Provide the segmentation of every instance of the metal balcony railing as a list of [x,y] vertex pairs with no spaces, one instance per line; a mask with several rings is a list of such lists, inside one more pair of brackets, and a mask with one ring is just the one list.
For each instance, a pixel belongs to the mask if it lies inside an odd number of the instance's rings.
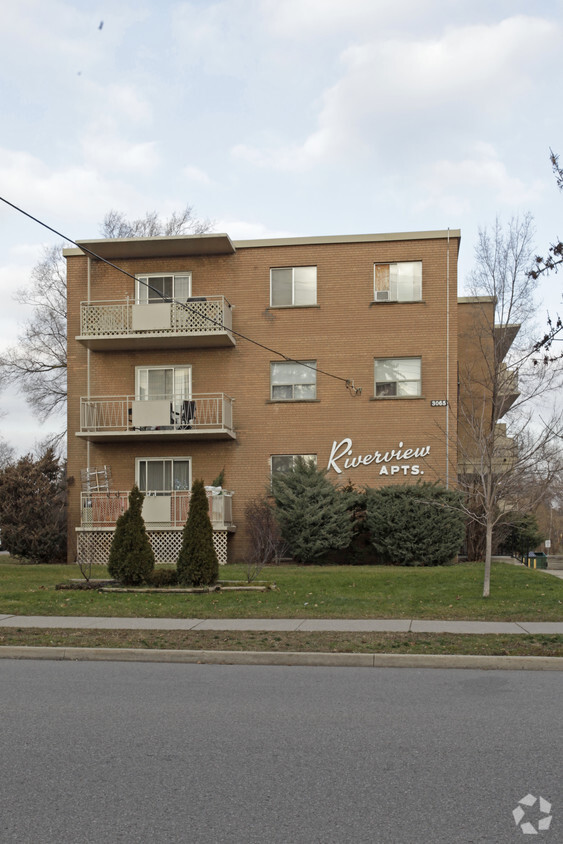
[[[146,491],[143,503],[143,515],[147,527],[158,528],[178,528],[184,525],[188,516],[191,494],[190,490],[171,490],[169,491]],[[117,518],[128,509],[128,491],[109,491],[105,492],[81,492],[81,528],[86,529],[114,528]],[[210,518],[215,530],[232,526],[232,491],[222,490],[219,495],[207,490]]]
[[146,399],[134,396],[117,396],[81,397],[80,410],[80,434],[121,432],[134,434],[138,432],[155,431],[185,431],[185,434],[209,431],[233,431],[232,398],[223,393],[209,394],[192,394],[188,399],[181,395],[155,396]]

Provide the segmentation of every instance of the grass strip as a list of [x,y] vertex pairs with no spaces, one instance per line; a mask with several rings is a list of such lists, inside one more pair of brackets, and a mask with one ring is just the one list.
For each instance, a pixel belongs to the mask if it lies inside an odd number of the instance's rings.
[[183,631],[109,631],[48,629],[0,629],[0,645],[76,647],[97,647],[208,650],[350,653],[474,654],[479,655],[563,656],[563,635],[492,634],[478,635],[469,634],[387,633],[251,632]]
[[[18,565],[8,559],[0,564],[0,614],[170,618],[391,618],[556,621],[563,621],[563,580],[545,572],[498,562],[492,566],[490,598],[482,599],[483,564],[477,563],[432,567],[355,566],[280,566],[263,569],[262,576],[277,583],[277,589],[264,593],[229,592],[205,594],[109,594],[96,591],[56,591],[55,585],[78,575],[75,566]],[[245,565],[229,565],[221,570],[223,579],[245,580]],[[107,569],[99,565],[92,573],[93,577],[107,577]]]

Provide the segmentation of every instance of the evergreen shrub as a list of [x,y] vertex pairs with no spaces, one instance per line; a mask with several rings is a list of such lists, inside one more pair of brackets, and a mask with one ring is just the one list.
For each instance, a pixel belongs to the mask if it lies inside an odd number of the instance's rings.
[[135,585],[148,581],[154,569],[154,556],[145,527],[142,511],[144,496],[135,484],[129,495],[129,508],[118,518],[110,550],[108,565],[108,571],[111,577],[126,585]]
[[3,548],[12,554],[35,563],[66,563],[66,482],[65,469],[54,453],[53,449],[49,448],[36,459],[30,454],[22,457],[15,463],[7,463],[0,472],[0,520]]
[[218,577],[218,561],[213,542],[213,530],[209,514],[209,505],[203,481],[195,479],[192,486],[188,516],[183,531],[181,548],[177,563],[178,580],[181,585],[201,586],[208,586],[214,584]]
[[164,588],[178,585],[178,577],[176,568],[168,568],[160,567],[153,570],[147,580],[149,585],[156,588]]
[[440,485],[426,482],[413,485],[398,485],[368,490],[366,506],[366,523],[371,535],[371,541],[376,550],[379,562],[384,564],[411,565],[441,565],[450,563],[458,553],[464,538],[465,519],[461,506],[461,495]]
[[349,497],[335,487],[327,477],[327,471],[318,469],[315,464],[300,457],[296,461],[293,469],[287,472],[275,473],[272,478],[272,490],[276,506],[276,515],[282,536],[295,560],[304,563],[310,563],[329,551],[349,547],[352,537],[352,522]]
[[504,539],[503,546],[510,554],[522,560],[543,541],[545,537],[539,528],[536,516],[530,513],[525,513],[514,512],[507,514],[505,520],[507,537]]

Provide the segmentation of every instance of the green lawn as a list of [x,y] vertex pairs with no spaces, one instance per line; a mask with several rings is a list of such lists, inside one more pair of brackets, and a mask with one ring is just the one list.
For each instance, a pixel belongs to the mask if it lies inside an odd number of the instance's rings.
[[[474,563],[430,568],[281,566],[264,569],[260,578],[274,580],[278,589],[265,593],[157,594],[107,594],[90,591],[56,591],[55,585],[81,575],[76,567],[18,565],[7,558],[0,566],[0,614],[139,617],[258,618],[430,618],[488,620],[528,620],[563,621],[563,581],[539,570],[533,571],[503,563],[493,563],[490,598],[482,599],[483,565]],[[245,579],[245,566],[222,567],[220,577],[227,579]],[[97,567],[92,576],[102,577],[107,574],[103,567]]]

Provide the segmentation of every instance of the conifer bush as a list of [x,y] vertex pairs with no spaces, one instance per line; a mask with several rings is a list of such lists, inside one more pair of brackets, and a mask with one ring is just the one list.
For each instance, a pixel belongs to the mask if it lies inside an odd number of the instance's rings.
[[330,550],[346,548],[350,545],[353,530],[348,497],[334,486],[327,476],[326,470],[318,469],[315,464],[302,458],[298,458],[293,469],[287,472],[275,473],[272,478],[272,489],[276,506],[276,514],[282,537],[287,544],[293,557],[299,562],[310,563]]
[[404,565],[442,565],[451,562],[458,553],[464,538],[465,517],[461,507],[461,497],[459,493],[451,491],[440,485],[426,482],[413,485],[395,485],[367,491],[366,522],[380,563]]
[[129,495],[129,508],[118,518],[110,550],[108,565],[108,571],[111,577],[126,585],[135,585],[149,580],[155,564],[154,556],[145,527],[142,511],[144,496],[135,484]]
[[3,547],[14,556],[21,557],[35,563],[58,563],[66,561],[66,483],[65,468],[49,447],[42,455],[35,459],[30,453],[13,463],[8,462],[0,471],[0,520]]
[[209,514],[209,507],[208,500],[202,480],[194,480],[191,492],[188,516],[183,531],[181,548],[177,563],[178,580],[181,585],[202,586],[209,586],[216,582],[219,570],[218,561],[213,542],[213,530]]

